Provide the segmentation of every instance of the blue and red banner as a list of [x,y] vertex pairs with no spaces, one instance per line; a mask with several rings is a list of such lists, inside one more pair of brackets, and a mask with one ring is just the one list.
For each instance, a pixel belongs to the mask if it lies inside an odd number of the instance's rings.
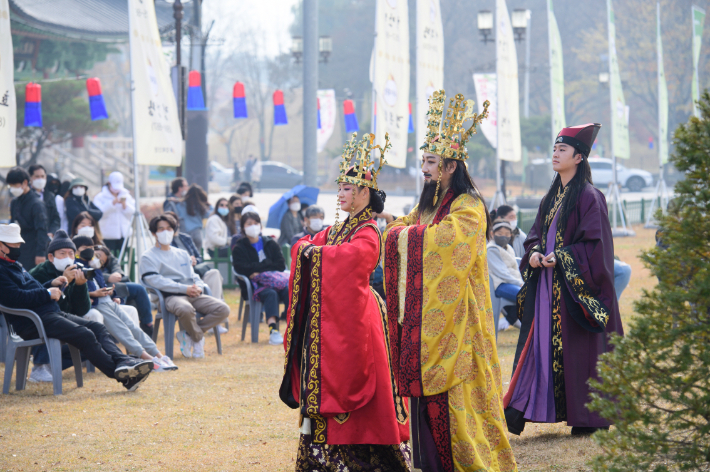
[[89,102],[91,117],[92,121],[108,119],[108,114],[102,92],[100,80],[97,78],[88,78],[86,82],[86,86],[89,98]]
[[247,108],[245,94],[245,88],[243,82],[236,82],[233,89],[233,100],[234,118],[248,118]]
[[189,77],[187,99],[187,110],[206,110],[201,84],[201,75],[199,71],[193,71],[195,70],[189,72]]
[[412,114],[412,106],[411,102],[408,104],[409,108],[409,117],[408,130],[408,134],[414,133],[414,128]]
[[24,127],[43,127],[42,119],[41,96],[41,85],[39,84],[30,82],[26,86]]
[[344,117],[346,133],[351,133],[359,131],[359,126],[356,114],[355,113],[354,104],[352,100],[348,99],[343,102]]
[[282,90],[277,90],[273,93],[274,113],[274,126],[287,125],[288,123],[286,112],[284,104],[284,98]]
[[320,105],[320,101],[318,97],[317,100],[317,129],[321,130],[321,118]]

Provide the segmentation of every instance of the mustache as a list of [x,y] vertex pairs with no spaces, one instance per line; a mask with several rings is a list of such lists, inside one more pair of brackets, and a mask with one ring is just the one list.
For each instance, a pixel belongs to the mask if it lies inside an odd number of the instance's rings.
[[424,175],[423,173],[424,177],[430,177],[433,175],[429,173],[424,173]]

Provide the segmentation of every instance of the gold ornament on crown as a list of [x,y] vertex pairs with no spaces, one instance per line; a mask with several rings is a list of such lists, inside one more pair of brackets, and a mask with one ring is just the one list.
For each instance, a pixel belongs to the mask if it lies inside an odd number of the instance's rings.
[[[375,135],[371,133],[365,133],[359,143],[356,141],[357,133],[353,133],[350,140],[345,144],[340,165],[340,174],[335,183],[348,183],[377,190],[377,177],[386,163],[385,154],[391,147],[389,140],[389,135],[385,134],[385,146],[374,145]],[[380,150],[380,159],[379,166],[375,170],[375,163],[371,158],[371,154],[376,150]],[[356,176],[348,176],[347,174],[350,170],[355,170]],[[353,164],[350,163],[354,160]]]

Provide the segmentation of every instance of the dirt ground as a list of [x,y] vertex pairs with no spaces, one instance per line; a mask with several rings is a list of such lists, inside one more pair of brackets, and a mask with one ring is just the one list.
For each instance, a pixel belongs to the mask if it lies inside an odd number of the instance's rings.
[[[50,385],[29,384],[24,392],[14,392],[14,382],[10,395],[0,395],[0,471],[132,471],[280,471],[293,470],[298,436],[296,414],[279,401],[278,390],[283,370],[283,348],[268,345],[266,328],[262,325],[259,345],[240,341],[241,323],[237,319],[238,293],[227,291],[226,298],[232,309],[229,333],[223,336],[223,356],[218,355],[213,337],[207,337],[205,360],[182,359],[178,352],[176,362],[180,368],[177,372],[155,373],[134,393],[128,394],[120,385],[98,373],[84,375],[84,388],[76,388],[72,369],[64,372],[64,395],[54,397]],[[511,443],[521,471],[589,471],[585,463],[595,454],[596,446],[590,438],[572,438],[565,424],[529,425],[521,437],[511,437]],[[621,300],[622,318],[626,324],[633,315],[633,301],[640,297],[642,288],[651,288],[654,282],[637,258],[639,251],[653,245],[653,231],[636,228],[637,237],[615,240],[616,254],[633,268],[632,279]],[[518,330],[510,329],[500,334],[498,347],[505,379],[509,379]],[[0,367],[0,379],[4,373],[4,367]],[[158,346],[164,345],[161,335]]]

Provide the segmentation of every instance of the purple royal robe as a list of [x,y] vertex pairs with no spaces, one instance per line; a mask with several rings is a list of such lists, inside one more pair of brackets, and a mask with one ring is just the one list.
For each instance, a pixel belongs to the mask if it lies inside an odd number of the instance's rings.
[[[519,435],[526,421],[545,422],[567,421],[568,426],[587,427],[603,427],[611,424],[584,406],[590,401],[588,379],[598,379],[596,366],[599,355],[611,349],[607,337],[614,332],[624,335],[614,287],[614,250],[605,196],[588,182],[581,191],[566,223],[561,221],[562,212],[570,202],[566,191],[559,194],[548,212],[541,205],[534,225],[525,242],[525,251],[520,267],[525,282],[518,295],[519,317],[522,323],[509,390],[504,399],[509,430]],[[554,250],[558,262],[553,269],[533,269],[528,264],[530,253],[537,252],[547,255]]]

